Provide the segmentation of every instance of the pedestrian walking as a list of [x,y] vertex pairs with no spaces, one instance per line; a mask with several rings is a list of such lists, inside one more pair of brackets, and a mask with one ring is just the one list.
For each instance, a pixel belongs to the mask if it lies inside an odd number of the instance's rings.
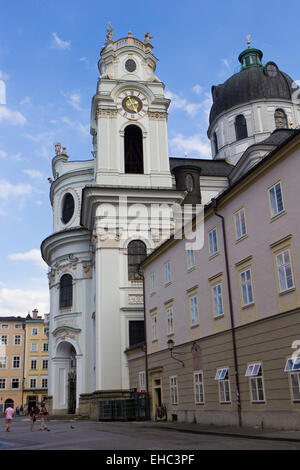
[[5,411],[6,419],[6,431],[9,432],[10,432],[11,424],[14,413],[14,409],[9,405],[6,409]]
[[48,428],[45,422],[45,416],[48,414],[45,404],[42,404],[41,411],[40,410],[41,416],[41,423],[40,430],[46,430],[44,429],[48,430]]
[[23,416],[23,405],[21,405],[20,410],[20,415]]
[[20,412],[19,407],[16,407],[16,416],[19,416]]
[[29,416],[31,421],[31,430],[33,433],[34,429],[34,422],[36,421],[35,410],[33,406],[32,406],[29,412]]

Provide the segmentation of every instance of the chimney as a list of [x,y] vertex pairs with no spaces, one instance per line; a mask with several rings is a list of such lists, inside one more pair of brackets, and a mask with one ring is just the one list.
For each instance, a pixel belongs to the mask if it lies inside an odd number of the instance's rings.
[[33,317],[33,319],[38,319],[38,311],[39,310],[35,309],[32,311]]

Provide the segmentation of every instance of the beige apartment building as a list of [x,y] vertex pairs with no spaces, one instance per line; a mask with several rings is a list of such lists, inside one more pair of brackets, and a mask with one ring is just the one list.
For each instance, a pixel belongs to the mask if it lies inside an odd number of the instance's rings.
[[4,411],[8,405],[10,405],[15,408],[20,407],[23,401],[24,358],[25,338],[25,318],[21,317],[0,317],[0,412]]

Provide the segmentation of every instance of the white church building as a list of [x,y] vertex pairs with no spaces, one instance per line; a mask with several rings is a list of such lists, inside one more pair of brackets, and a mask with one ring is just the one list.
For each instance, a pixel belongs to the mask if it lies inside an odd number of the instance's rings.
[[[155,74],[157,61],[147,32],[143,41],[133,37],[130,31],[127,37],[114,40],[111,26],[98,63],[100,75],[92,102],[90,128],[93,141],[93,160],[70,161],[65,148],[57,143],[52,164],[53,177],[51,181],[50,196],[53,213],[53,233],[42,242],[41,249],[43,258],[49,267],[50,311],[49,344],[49,407],[53,414],[76,413],[97,417],[99,400],[128,397],[130,392],[129,373],[126,351],[144,340],[143,280],[138,268],[139,264],[159,245],[169,238],[174,229],[173,208],[179,208],[183,203],[206,204],[267,153],[294,128],[300,125],[300,105],[293,97],[292,80],[272,62],[262,66],[262,52],[249,46],[240,56],[241,71],[223,84],[212,88],[213,101],[208,132],[212,145],[212,159],[170,158],[168,148],[167,119],[170,100],[165,97],[163,83]],[[249,73],[253,78],[253,88],[249,87]],[[243,91],[237,95],[236,87]]]

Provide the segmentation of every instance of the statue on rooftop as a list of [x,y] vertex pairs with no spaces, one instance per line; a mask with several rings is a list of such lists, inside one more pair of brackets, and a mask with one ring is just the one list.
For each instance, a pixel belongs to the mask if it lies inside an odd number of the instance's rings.
[[152,39],[152,36],[150,36],[150,30],[148,30],[145,35],[144,40],[144,44],[149,44],[151,39]]
[[55,144],[55,151],[56,155],[60,155],[61,153],[61,145],[59,142]]
[[107,30],[106,38],[106,42],[105,44],[107,45],[113,41],[113,29],[111,23],[111,21],[108,22],[108,23],[110,27],[109,29],[107,26],[106,30]]

